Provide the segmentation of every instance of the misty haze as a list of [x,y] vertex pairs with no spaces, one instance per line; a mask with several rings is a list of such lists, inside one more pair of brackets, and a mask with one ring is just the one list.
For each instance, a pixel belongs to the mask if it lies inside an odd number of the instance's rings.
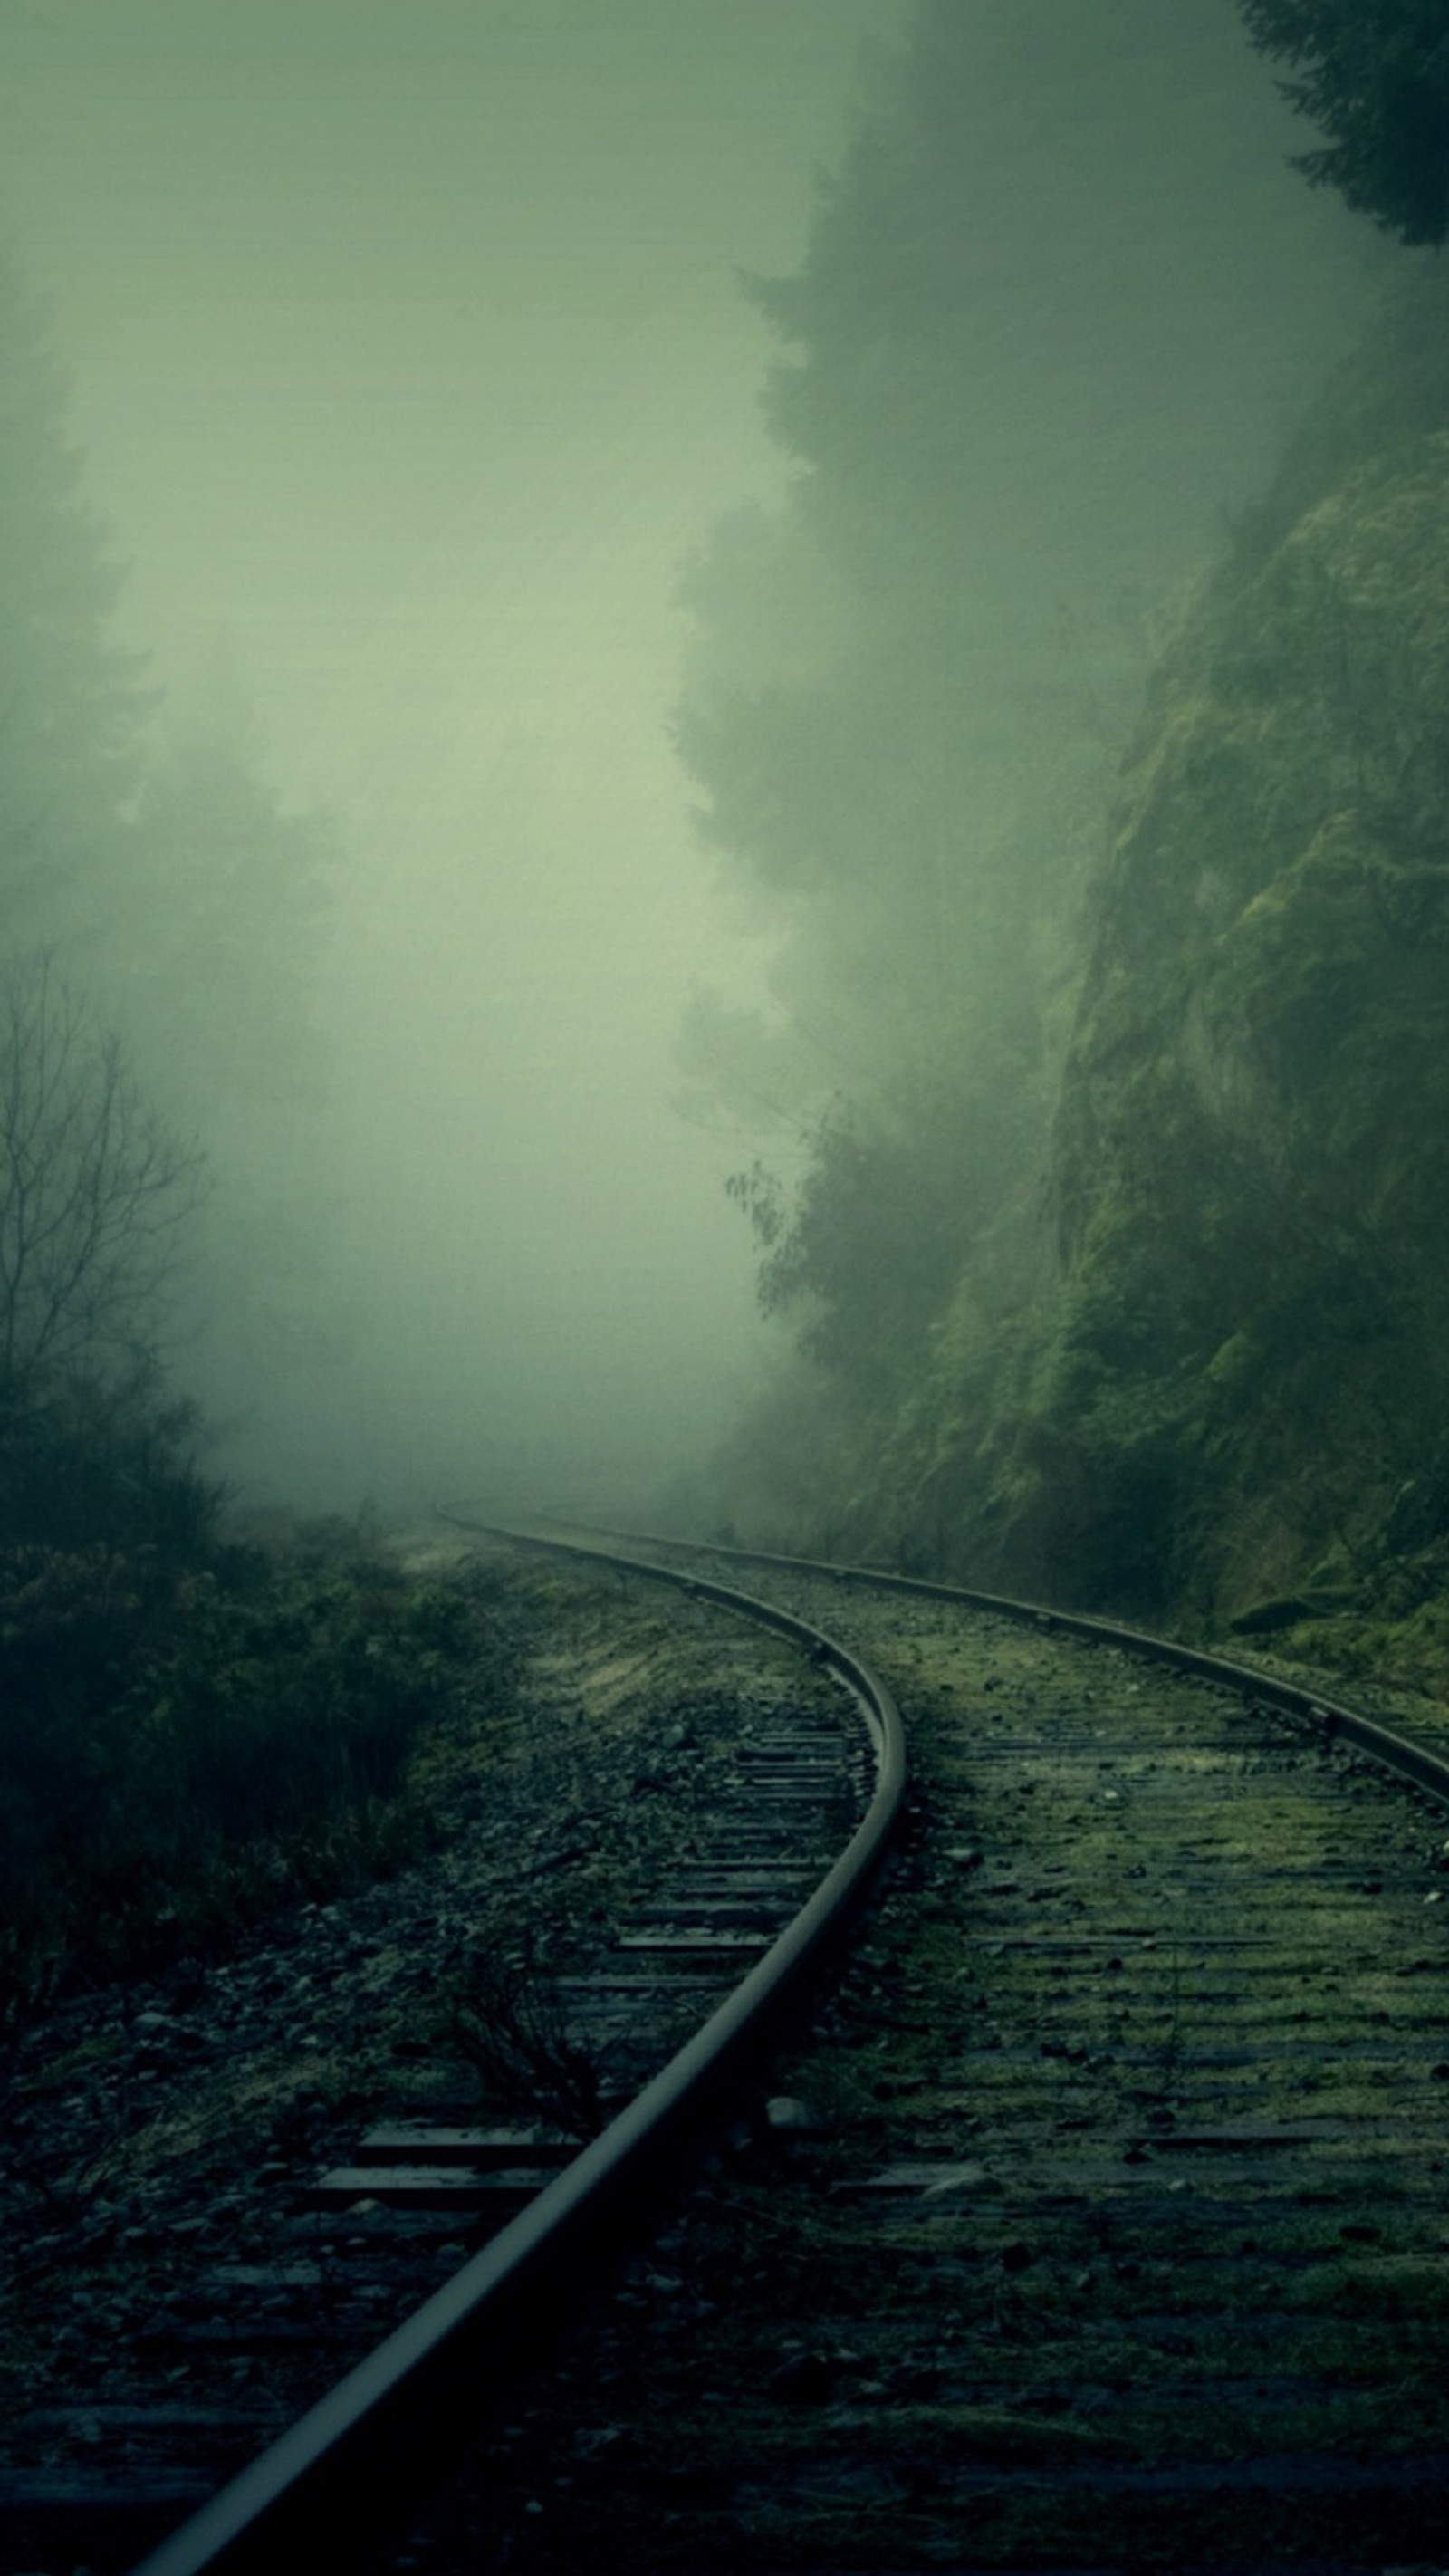
[[[701,1623],[488,1549],[479,1523],[653,1531],[661,1543],[862,1565],[1262,1654],[1315,1690],[1340,1675],[1402,1692],[1432,1734],[1449,1702],[1449,754],[1449,32],[1434,0],[518,0],[11,0],[0,25],[0,2044],[16,2052],[16,2242],[62,2202],[112,2255],[152,2225],[140,2093],[182,2064],[175,2024],[226,1984],[289,1998],[269,2074],[207,2115],[288,2171],[403,2063],[422,2100],[445,2060],[515,2112],[519,2055],[606,2118],[610,2083],[536,1995],[623,1889],[663,1869],[733,1779]],[[14,2278],[15,2421],[65,2409],[88,2329],[39,2358],[44,2270]],[[315,2001],[370,1942],[402,1980],[351,2057]],[[423,1996],[417,1887],[453,1869],[448,1957]],[[801,2149],[831,2124],[787,2093],[783,2129]],[[155,2063],[110,2081],[152,2014]],[[855,2368],[821,2346],[811,2404]]]
[[[4,39],[10,256],[46,314],[24,363],[65,370],[49,434],[82,450],[81,496],[101,524],[94,559],[123,569],[106,643],[142,653],[131,741],[153,775],[224,756],[272,811],[247,853],[174,852],[189,911],[244,910],[135,1012],[131,1042],[178,1123],[201,1132],[214,1183],[201,1283],[175,1361],[217,1431],[219,1469],[259,1497],[338,1507],[418,1508],[460,1481],[529,1505],[567,1487],[636,1492],[715,1438],[753,1344],[748,1246],[721,1195],[730,1149],[676,1118],[672,1043],[692,986],[720,971],[757,983],[762,939],[699,852],[667,728],[683,655],[679,569],[718,511],[745,497],[774,503],[787,479],[757,420],[764,331],[737,293],[738,266],[789,267],[805,240],[813,165],[839,150],[861,35],[890,31],[891,8],[485,7],[127,5],[13,12]],[[173,908],[150,851],[124,897],[114,866],[35,906],[23,935],[68,942],[82,980],[133,984],[157,945],[143,906]],[[284,1071],[258,1020],[222,1078],[211,1014],[274,1016],[297,1060]],[[284,929],[262,884],[271,868],[306,919]],[[187,1018],[184,1067],[155,1010]]]
[[[19,874],[16,940],[46,946],[127,1040],[142,1088],[207,1158],[210,1192],[167,1345],[173,1380],[202,1406],[210,1465],[251,1501],[397,1514],[460,1488],[516,1510],[551,1502],[639,1510],[706,1466],[780,1352],[758,1329],[749,1230],[726,1201],[759,1161],[787,1196],[809,1167],[820,1122],[957,1124],[962,1205],[945,1211],[922,1131],[887,1196],[922,1245],[903,1314],[865,1321],[888,1366],[954,1283],[976,1161],[1030,1172],[1073,984],[1078,899],[1152,651],[1375,294],[1373,245],[1285,166],[1293,124],[1220,0],[1163,13],[1124,5],[1053,20],[987,6],[920,22],[915,53],[946,46],[940,101],[920,130],[903,5],[333,8],[67,4],[20,11],[5,39],[14,363],[38,388],[52,453],[80,452],[69,549],[93,596],[76,653],[133,656],[70,708],[72,767],[114,761],[69,849],[55,814],[47,870]],[[861,376],[853,343],[893,351],[881,381]],[[26,571],[42,613],[44,529]]]

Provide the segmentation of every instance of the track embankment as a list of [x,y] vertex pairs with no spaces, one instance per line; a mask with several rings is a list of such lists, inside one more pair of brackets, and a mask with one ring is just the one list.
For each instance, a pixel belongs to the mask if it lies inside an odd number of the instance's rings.
[[[0,2048],[7,2111],[1,2168],[0,2569],[8,2576],[85,2566],[97,2576],[127,2568],[312,2408],[459,2274],[652,2076],[759,1959],[854,1822],[865,1735],[842,1735],[839,1691],[793,1647],[683,1595],[586,1569],[584,1577],[499,1558],[488,1597],[517,1640],[518,1689],[504,1709],[465,1701],[418,1753],[435,1847],[394,1877],[284,1912],[142,1980],[72,1997]],[[416,2461],[385,2475],[380,2438],[369,2433],[368,2487],[345,2539],[339,2502],[320,2550],[359,2564],[358,2515],[370,2542]],[[467,1549],[399,1547],[399,1580],[471,1584]],[[773,1799],[746,1856],[719,1848],[731,1815]],[[500,2366],[518,2366],[518,2340],[497,2336]]]
[[474,2461],[471,2485],[399,2565],[496,2567],[536,2576],[621,2563],[636,2571],[897,2576],[924,2569],[1427,2571],[1449,2563],[1449,1854],[1444,1810],[1365,1765],[1342,1742],[1224,1688],[1052,1630],[755,1568],[749,1583],[828,1627],[880,1670],[905,1708],[916,1774],[906,1847],[843,1985],[769,2079],[793,2107],[741,2130],[549,2381]]

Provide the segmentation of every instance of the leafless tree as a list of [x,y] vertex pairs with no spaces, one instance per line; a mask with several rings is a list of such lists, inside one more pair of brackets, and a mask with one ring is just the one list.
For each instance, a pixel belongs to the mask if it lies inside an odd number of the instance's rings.
[[42,950],[0,966],[0,1380],[12,1393],[68,1373],[107,1375],[153,1358],[186,1222],[198,1204],[202,1158],[144,1104],[121,1042],[101,1026]]

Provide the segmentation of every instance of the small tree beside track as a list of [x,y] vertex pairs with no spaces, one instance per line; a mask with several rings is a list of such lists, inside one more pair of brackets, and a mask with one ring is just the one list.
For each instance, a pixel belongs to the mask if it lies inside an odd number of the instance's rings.
[[42,949],[0,968],[0,1384],[12,1396],[31,1397],[74,1374],[109,1383],[153,1369],[184,1230],[199,1200],[202,1160],[144,1103],[119,1040],[102,1028]]

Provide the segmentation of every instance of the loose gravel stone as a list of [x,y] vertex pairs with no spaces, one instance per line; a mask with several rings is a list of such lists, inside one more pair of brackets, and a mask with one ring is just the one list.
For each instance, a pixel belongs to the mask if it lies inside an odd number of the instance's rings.
[[617,2305],[575,2336],[508,2455],[480,2458],[432,2527],[439,2570],[558,2576],[620,2563],[642,2576],[917,2575],[939,2567],[1135,2576],[1378,2576],[1392,2565],[1439,2567],[1449,2484],[1449,2114],[1440,2054],[1449,1948],[1425,1945],[1427,1879],[1446,1855],[1419,1802],[1232,1693],[1036,1630],[737,1567],[724,1575],[815,1618],[878,1665],[903,1701],[917,1774],[905,1836],[882,1900],[843,1980],[766,2088],[830,2106],[829,2132],[788,2146],[757,2118],[686,2198],[673,2269],[715,2312],[703,2325],[661,2304],[648,2327]]
[[[148,2508],[142,2469],[191,2474],[203,2494],[309,2403],[471,2250],[471,2234],[353,2207],[338,2224],[298,2203],[321,2167],[348,2161],[369,2126],[408,2114],[476,2118],[485,2105],[446,2024],[447,1980],[469,1954],[533,1943],[544,1963],[601,1939],[619,1910],[650,1885],[717,1796],[757,1683],[760,1656],[708,1608],[530,1571],[513,1578],[513,1615],[533,1628],[522,1707],[508,1736],[482,1731],[483,1768],[438,1745],[447,1841],[428,1861],[335,1902],[306,1904],[243,1940],[233,1955],[185,1961],[164,1976],[71,1999],[5,2051],[7,2114],[0,2180],[0,2576],[48,2565],[58,2537],[97,2576],[124,2566],[177,2518],[174,2494]],[[121,2409],[130,2430],[102,2446],[115,2473],[114,2515],[85,2510],[73,2474],[82,2451],[95,2484],[93,2427]],[[171,2401],[184,2383],[191,2412],[182,2424]],[[119,2510],[124,2471],[135,2487],[134,2509]],[[436,1548],[421,1571],[438,1580]]]

